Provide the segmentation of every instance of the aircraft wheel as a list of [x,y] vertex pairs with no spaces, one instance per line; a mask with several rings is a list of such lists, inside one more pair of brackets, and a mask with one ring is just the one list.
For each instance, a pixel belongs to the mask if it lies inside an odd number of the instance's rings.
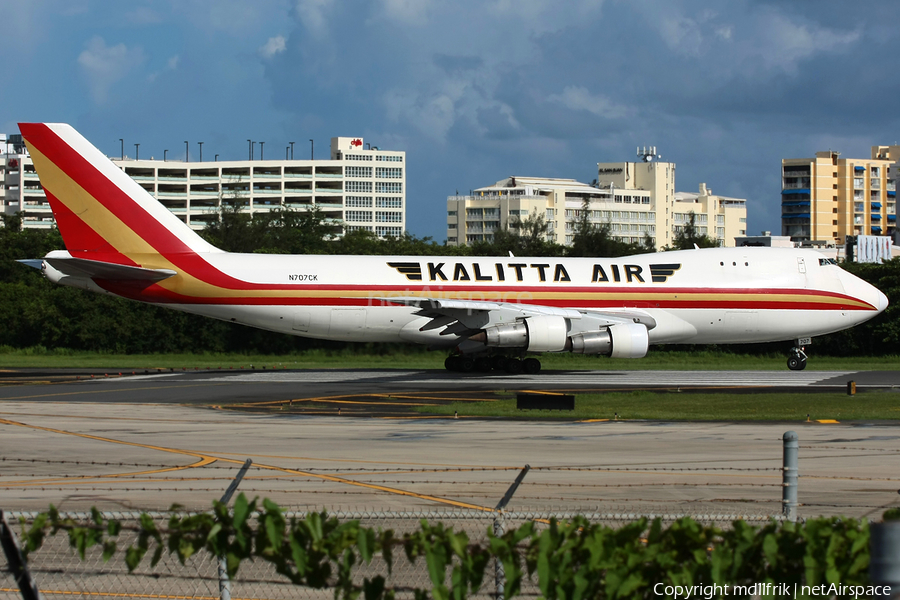
[[467,356],[459,357],[459,371],[465,373],[470,373],[475,370],[475,360],[472,358]]
[[506,371],[511,374],[516,375],[523,373],[523,363],[520,359],[516,358],[509,358],[506,365]]
[[445,369],[449,371],[458,371],[459,367],[460,357],[451,355],[445,359]]
[[496,355],[490,358],[492,369],[498,371],[506,371],[507,357],[500,355]]
[[523,368],[525,373],[530,374],[536,374],[540,372],[541,368],[541,363],[539,359],[533,358],[528,358],[523,361]]
[[787,365],[790,370],[799,371],[805,369],[807,361],[797,356],[790,356],[787,361]]
[[491,359],[485,356],[482,356],[475,359],[475,369],[477,372],[486,373],[490,372],[492,369],[492,364]]

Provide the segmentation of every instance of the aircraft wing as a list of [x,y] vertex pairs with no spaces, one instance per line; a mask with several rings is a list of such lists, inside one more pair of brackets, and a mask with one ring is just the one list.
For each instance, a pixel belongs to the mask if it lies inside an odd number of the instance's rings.
[[17,261],[32,267],[41,269],[44,262],[65,276],[116,281],[141,282],[152,283],[166,279],[177,274],[176,272],[168,269],[150,269],[138,267],[71,257],[47,257],[43,259],[25,259]]
[[552,316],[581,321],[581,329],[597,329],[611,325],[623,323],[640,323],[651,329],[656,326],[656,321],[647,313],[639,309],[579,310],[569,308],[540,305],[456,299],[444,299],[421,297],[388,297],[376,299],[389,303],[408,306],[414,306],[420,309],[416,314],[431,319],[419,329],[425,331],[442,328],[441,335],[451,335],[467,337],[487,327],[514,322],[531,317],[544,316]]

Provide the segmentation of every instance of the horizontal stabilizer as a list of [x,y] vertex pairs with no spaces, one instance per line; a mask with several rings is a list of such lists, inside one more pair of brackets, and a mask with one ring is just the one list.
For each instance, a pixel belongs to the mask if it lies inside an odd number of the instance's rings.
[[[178,273],[169,269],[152,269],[78,258],[45,258],[43,262],[47,263],[55,269],[65,275],[76,277],[83,277],[113,281],[141,281],[150,283],[160,281],[174,276]],[[19,261],[31,266],[30,261]]]

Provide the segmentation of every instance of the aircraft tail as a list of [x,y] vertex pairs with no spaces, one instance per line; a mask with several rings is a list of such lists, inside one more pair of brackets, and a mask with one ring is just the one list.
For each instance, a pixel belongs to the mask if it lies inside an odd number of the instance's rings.
[[32,123],[19,125],[67,249],[73,257],[139,267],[154,255],[172,256],[177,254],[220,251],[204,240],[69,125]]

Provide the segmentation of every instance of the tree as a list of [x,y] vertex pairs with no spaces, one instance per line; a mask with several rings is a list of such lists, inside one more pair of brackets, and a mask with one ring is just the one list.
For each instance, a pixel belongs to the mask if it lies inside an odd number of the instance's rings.
[[692,249],[696,247],[705,248],[709,248],[720,247],[717,240],[704,234],[699,233],[699,229],[696,225],[696,215],[693,211],[689,211],[689,221],[684,227],[677,231],[671,247],[667,246],[664,250],[683,250]]
[[567,251],[567,256],[578,257],[614,257],[651,252],[655,251],[652,238],[646,233],[642,244],[634,244],[622,241],[612,235],[610,222],[595,224],[589,220],[590,210],[589,200],[584,199],[572,242]]
[[523,219],[518,216],[510,219],[508,226],[499,228],[494,232],[492,241],[475,242],[471,247],[471,253],[475,256],[505,256],[511,252],[516,256],[561,256],[566,252],[561,245],[547,240],[548,224],[544,216],[535,211]]

